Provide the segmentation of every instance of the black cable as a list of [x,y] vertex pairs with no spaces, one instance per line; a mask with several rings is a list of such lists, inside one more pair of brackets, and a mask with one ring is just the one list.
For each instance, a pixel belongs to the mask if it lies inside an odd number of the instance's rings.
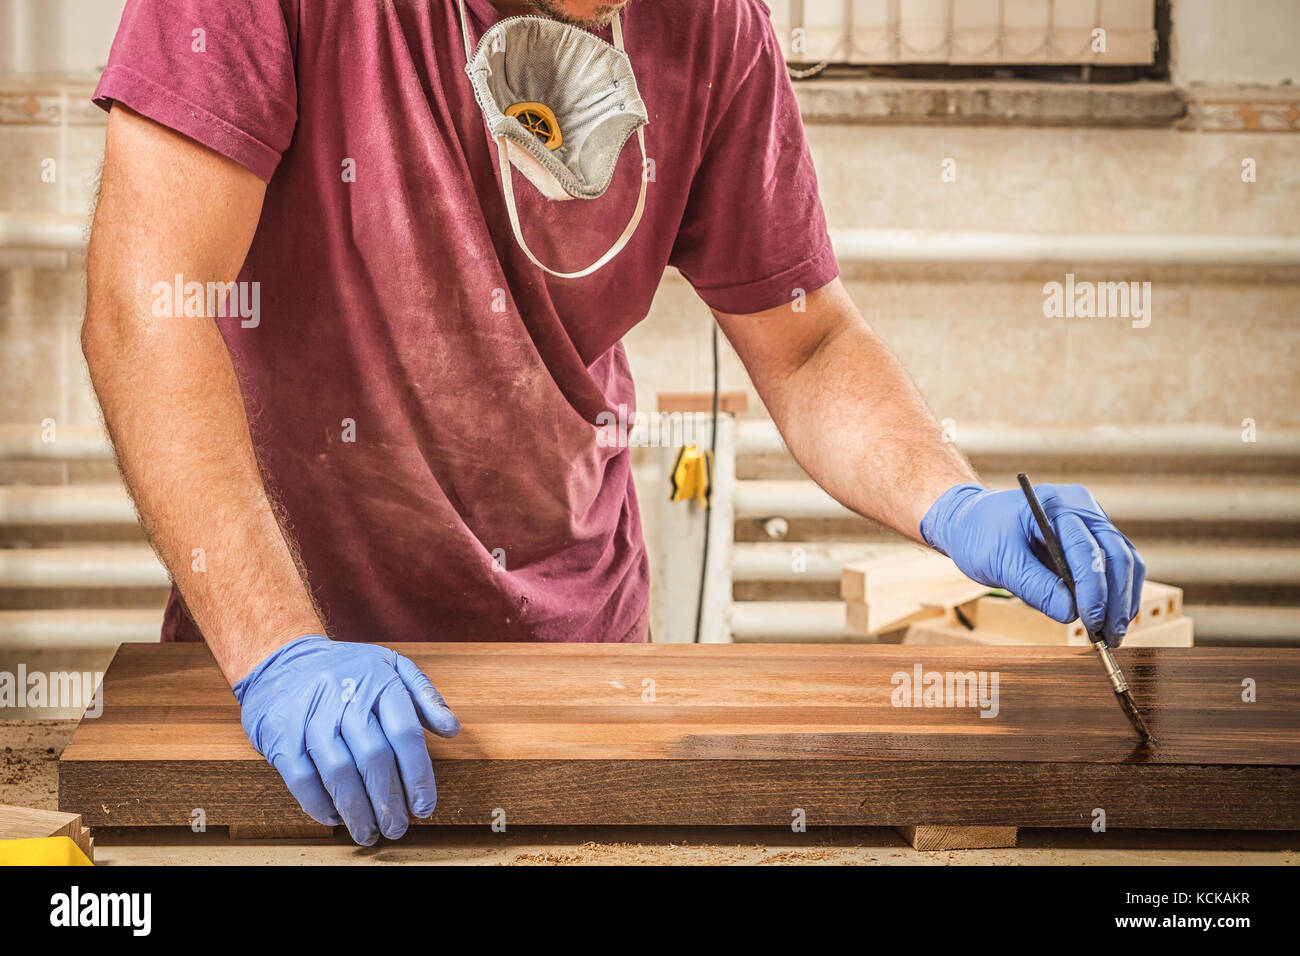
[[701,635],[703,605],[705,594],[709,550],[711,523],[711,509],[713,486],[713,463],[716,451],[718,424],[720,379],[719,372],[719,350],[718,327],[715,321],[712,331],[712,411],[710,445],[709,454],[706,459],[706,488],[704,518],[705,522],[698,599],[693,642],[699,644]]

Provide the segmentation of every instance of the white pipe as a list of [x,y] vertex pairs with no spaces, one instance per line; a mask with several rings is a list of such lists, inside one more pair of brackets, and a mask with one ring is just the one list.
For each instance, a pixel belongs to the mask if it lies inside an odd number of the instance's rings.
[[32,610],[0,611],[0,650],[20,649],[82,648],[112,646],[125,642],[149,643],[159,641],[162,610],[98,609],[94,610]]
[[1300,645],[1300,608],[1273,606],[1184,605],[1183,614],[1195,621],[1195,640],[1196,644],[1240,644],[1253,643],[1277,645]]
[[[1300,582],[1300,548],[1202,545],[1145,545],[1139,541],[1136,546],[1147,564],[1147,574],[1150,579],[1179,586],[1197,584],[1295,585]],[[844,562],[868,558],[885,546],[874,542],[836,542],[832,550],[823,542],[736,542],[733,560],[733,581],[767,581],[838,582]],[[803,555],[796,555],[794,548],[803,549]]]
[[1294,267],[1300,265],[1300,238],[1289,236],[1241,236],[1221,234],[1037,233],[915,230],[842,229],[830,232],[834,249],[840,263],[979,264],[1048,264],[1066,268],[1099,263],[1115,263],[1168,266]]
[[[1089,483],[1088,487],[1112,519],[1119,521],[1193,521],[1282,522],[1300,521],[1300,485],[1133,483],[1121,484]],[[744,480],[737,483],[735,505],[736,518],[834,519],[849,518],[855,515],[810,480]],[[1013,487],[1013,480],[989,480],[992,487]]]
[[0,588],[20,589],[135,588],[167,587],[169,576],[150,548],[135,546],[117,547],[96,547],[31,549],[0,549]]
[[[1046,427],[956,423],[952,428],[952,440],[968,455],[983,457],[998,455],[1021,457],[1206,457],[1243,459],[1267,457],[1300,457],[1300,428],[1256,428],[1253,442],[1243,441],[1243,427],[1206,424],[1188,424],[1123,426],[1111,425]],[[789,454],[774,423],[768,419],[745,419],[737,422],[736,449],[737,456]]]
[[71,251],[80,249],[86,245],[85,231],[86,225],[82,217],[54,214],[11,212],[0,212],[0,248],[15,248],[61,250]]
[[121,485],[71,485],[67,486],[0,486],[0,525],[50,525],[137,524],[137,518],[129,496]]
[[916,545],[887,542],[883,543],[810,541],[806,542],[736,542],[733,553],[732,566],[732,581],[839,582],[844,564],[872,559],[898,557],[916,554],[921,549]]
[[875,643],[875,638],[853,633],[847,630],[844,603],[832,601],[748,601],[734,603],[729,612],[729,625],[733,641],[752,643],[838,642]]
[[[836,256],[842,263],[981,264],[1047,264],[1070,267],[1095,263],[1131,263],[1162,266],[1294,267],[1300,265],[1300,238],[1289,236],[1241,236],[1220,234],[1050,233],[868,229],[832,229],[831,236]],[[78,217],[65,215],[0,212],[0,247],[31,247],[73,250],[85,245],[84,222]]]
[[0,424],[0,460],[111,460],[111,448],[101,427],[62,424],[54,422],[48,425],[40,424]]

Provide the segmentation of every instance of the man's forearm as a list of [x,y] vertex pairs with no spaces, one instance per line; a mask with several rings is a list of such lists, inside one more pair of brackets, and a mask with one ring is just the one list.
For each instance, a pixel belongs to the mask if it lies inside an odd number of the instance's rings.
[[972,468],[956,446],[944,440],[939,426],[905,369],[885,344],[863,323],[851,325],[829,337],[791,378],[777,422],[794,456],[820,486],[850,509],[881,522],[918,541],[920,521],[928,508],[948,487],[976,479]]
[[[793,314],[786,308],[748,317],[718,316],[754,377],[757,388],[794,457],[820,486],[851,510],[881,522],[918,541],[920,521],[931,504],[952,485],[977,480],[969,463],[953,443],[945,441],[933,416],[902,364],[859,314],[839,282],[809,296],[806,315]],[[791,322],[826,331],[817,338],[800,339]],[[767,322],[785,330],[769,336],[762,331]]]
[[82,331],[83,350],[124,477],[148,534],[228,680],[237,681],[274,649],[298,637],[322,631],[320,619],[260,478],[233,364],[211,317],[154,316],[154,285],[179,273],[198,282],[228,282],[236,277],[258,224],[265,185],[246,169],[118,105],[110,113],[103,179],[88,252],[87,309]]
[[119,305],[110,315],[88,313],[82,337],[89,367],[124,477],[151,540],[228,679],[234,683],[275,647],[304,634],[323,632],[290,546],[278,524],[258,471],[233,368],[215,327],[206,319],[169,319],[177,326],[161,328],[126,314]]

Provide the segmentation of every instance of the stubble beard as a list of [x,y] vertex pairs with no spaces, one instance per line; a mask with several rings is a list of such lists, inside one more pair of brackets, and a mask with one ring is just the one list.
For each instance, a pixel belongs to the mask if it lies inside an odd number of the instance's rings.
[[529,4],[545,15],[560,22],[573,26],[588,29],[601,28],[609,25],[617,14],[631,0],[603,0],[598,5],[596,13],[589,17],[576,18],[566,13],[562,7],[563,0],[526,0]]

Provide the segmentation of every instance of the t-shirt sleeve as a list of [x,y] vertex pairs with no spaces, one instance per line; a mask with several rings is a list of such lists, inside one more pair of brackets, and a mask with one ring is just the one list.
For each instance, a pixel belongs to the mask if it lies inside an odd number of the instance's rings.
[[110,52],[109,62],[92,97],[95,103],[107,111],[116,102],[191,138],[242,165],[268,182],[292,138],[297,116],[297,94],[294,61],[298,0],[128,0]]
[[707,137],[670,259],[710,307],[731,314],[750,314],[790,302],[797,290],[812,292],[838,276],[798,104],[766,7],[757,1],[734,3],[738,29],[724,32],[731,55],[723,57],[722,77],[714,80],[734,90],[734,96],[721,98],[708,121]]

